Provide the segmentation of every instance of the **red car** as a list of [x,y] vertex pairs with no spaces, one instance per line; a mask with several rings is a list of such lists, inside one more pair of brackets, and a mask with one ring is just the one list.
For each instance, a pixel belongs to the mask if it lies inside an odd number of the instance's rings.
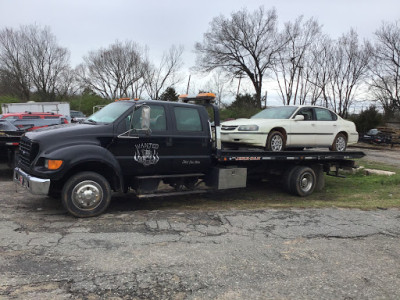
[[0,115],[0,119],[4,119],[11,122],[15,126],[20,130],[29,131],[48,126],[62,124],[68,124],[68,120],[64,116],[60,114],[51,113],[47,112],[46,113],[42,112],[24,112],[22,113],[8,113]]

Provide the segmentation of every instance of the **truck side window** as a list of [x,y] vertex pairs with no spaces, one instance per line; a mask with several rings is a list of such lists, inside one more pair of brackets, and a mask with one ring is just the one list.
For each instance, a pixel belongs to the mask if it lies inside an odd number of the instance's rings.
[[[150,114],[150,129],[153,131],[165,131],[167,130],[166,121],[165,111],[163,106],[157,105],[149,105],[151,109]],[[137,129],[141,129],[141,120],[142,108],[141,108],[134,112],[133,117],[132,128]],[[130,122],[130,120],[127,121]]]
[[176,121],[177,130],[180,131],[185,131],[200,132],[204,129],[202,129],[202,125],[200,117],[198,110],[194,108],[180,107],[175,107],[174,110]]

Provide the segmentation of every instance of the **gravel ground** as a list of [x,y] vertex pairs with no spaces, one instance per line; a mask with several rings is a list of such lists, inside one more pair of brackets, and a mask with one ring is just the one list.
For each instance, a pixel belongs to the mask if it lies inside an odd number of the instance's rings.
[[97,218],[85,219],[76,219],[66,214],[59,202],[46,197],[33,196],[21,189],[17,189],[9,179],[10,173],[0,169],[0,299],[400,299],[400,210],[366,211],[330,208],[326,209],[235,211],[135,210],[128,197],[117,197],[112,203],[107,213]]
[[400,147],[391,148],[387,147],[383,147],[366,145],[358,145],[361,147],[352,147],[348,150],[355,151],[363,151],[366,155],[364,159],[373,162],[380,163],[393,166],[400,168]]

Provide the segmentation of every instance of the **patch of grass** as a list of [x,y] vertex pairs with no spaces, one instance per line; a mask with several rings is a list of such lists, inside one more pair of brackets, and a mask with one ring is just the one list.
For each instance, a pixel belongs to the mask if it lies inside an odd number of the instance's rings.
[[316,192],[307,197],[300,197],[289,194],[275,183],[267,182],[249,183],[248,188],[213,192],[204,194],[137,200],[134,205],[141,209],[156,210],[181,209],[188,210],[253,210],[269,208],[324,208],[329,207],[356,208],[365,210],[378,208],[382,209],[393,208],[400,208],[400,169],[394,167],[371,164],[361,160],[357,163],[366,167],[396,172],[396,175],[389,176],[375,175],[366,175],[361,171],[355,174],[345,174],[346,178],[341,178],[325,176],[326,182],[325,187],[322,191]]

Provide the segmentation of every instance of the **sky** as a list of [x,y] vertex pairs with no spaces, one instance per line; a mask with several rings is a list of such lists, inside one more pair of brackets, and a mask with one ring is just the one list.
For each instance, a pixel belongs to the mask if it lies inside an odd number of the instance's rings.
[[382,22],[393,22],[400,19],[400,0],[394,0],[242,0],[132,0],[0,0],[0,30],[6,27],[17,28],[22,25],[36,24],[42,26],[49,26],[52,32],[56,37],[59,45],[69,49],[71,56],[71,65],[75,66],[82,62],[82,58],[91,51],[95,51],[101,48],[106,48],[116,41],[132,41],[149,48],[149,57],[156,61],[161,58],[163,52],[173,45],[183,45],[185,50],[183,55],[184,63],[183,72],[187,77],[195,63],[194,43],[202,41],[203,35],[209,29],[209,25],[213,18],[222,15],[227,17],[233,12],[245,8],[250,12],[263,5],[267,10],[275,7],[277,11],[278,21],[281,25],[285,22],[294,20],[302,14],[307,19],[315,17],[323,27],[323,32],[335,39],[351,29],[355,29],[361,38],[372,39],[374,32],[381,26]]

